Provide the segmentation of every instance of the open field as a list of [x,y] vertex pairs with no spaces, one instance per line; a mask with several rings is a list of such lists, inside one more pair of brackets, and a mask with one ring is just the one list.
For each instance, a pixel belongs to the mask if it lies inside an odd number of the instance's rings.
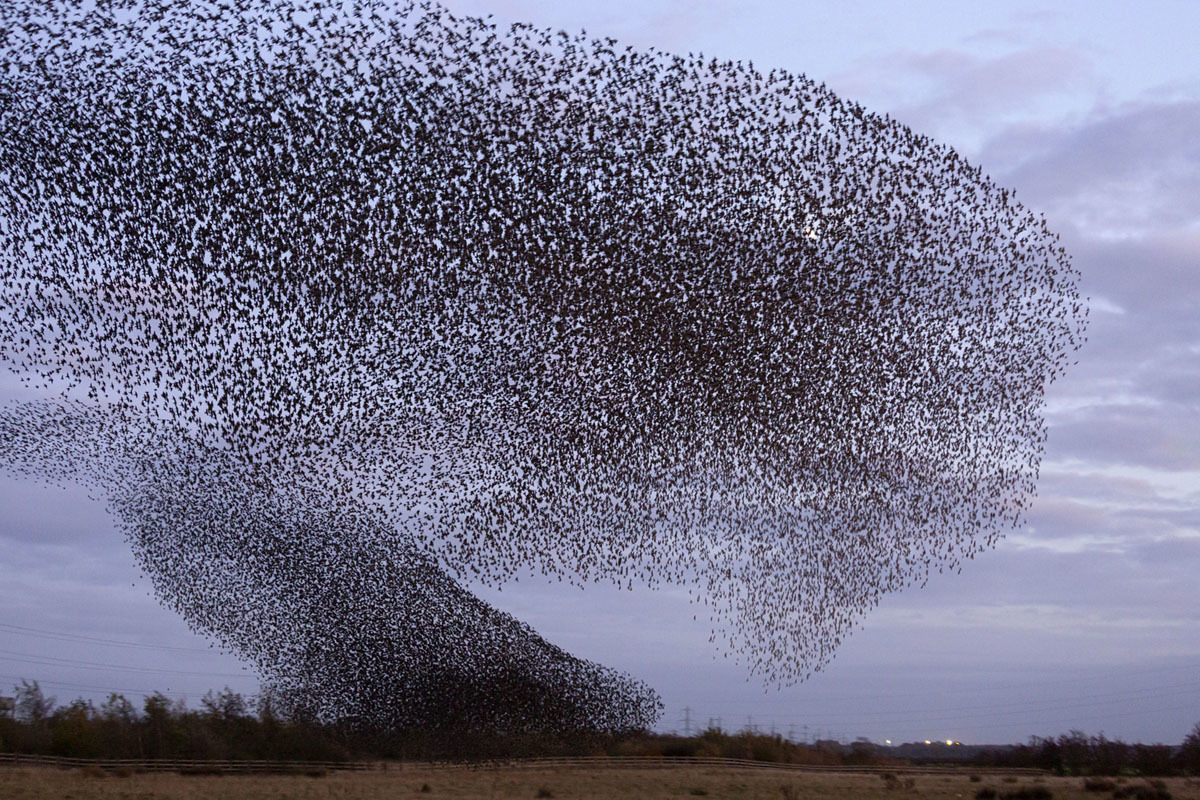
[[[1056,800],[1100,800],[1112,797],[1112,792],[1085,792],[1082,778],[1036,777],[978,773],[979,781],[972,781],[968,772],[948,774],[900,774],[886,781],[880,774],[844,773],[788,773],[720,768],[657,768],[633,769],[573,768],[542,769],[413,767],[364,773],[332,772],[322,777],[263,775],[223,776],[152,773],[115,776],[92,769],[62,769],[39,767],[0,767],[0,798],[30,800],[139,800],[180,799],[279,800],[290,798],[382,800],[386,798],[476,798],[480,800],[628,798],[658,799],[704,797],[749,800],[850,800],[854,798],[923,798],[953,800],[974,798],[981,788],[993,787],[999,796],[1026,788],[1045,787]],[[1200,800],[1200,779],[1172,778],[1164,782],[1174,800]],[[1144,785],[1143,779],[1121,779],[1120,787]]]

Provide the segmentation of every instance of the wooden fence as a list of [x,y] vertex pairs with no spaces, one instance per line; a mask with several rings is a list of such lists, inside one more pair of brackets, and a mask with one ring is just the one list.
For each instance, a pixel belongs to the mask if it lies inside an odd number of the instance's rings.
[[[770,770],[800,772],[850,773],[881,774],[885,773],[930,774],[971,774],[983,772],[992,774],[1033,775],[1044,776],[1052,773],[1038,769],[1008,768],[982,768],[968,764],[957,766],[929,765],[830,765],[794,764],[719,757],[617,756],[598,756],[594,757],[553,757],[530,759],[489,761],[476,764],[476,768],[552,769],[565,768],[579,768],[583,769],[604,768],[649,769],[666,767]],[[421,764],[425,767],[442,765]]]
[[34,755],[0,753],[0,765],[23,765],[68,768],[98,768],[106,771],[203,773],[212,774],[288,773],[302,774],[312,772],[339,770],[359,771],[377,769],[378,764],[370,762],[285,761],[247,760],[183,760],[161,759],[92,759]]
[[109,759],[89,759],[0,753],[0,765],[23,765],[68,768],[94,768],[116,772],[174,772],[200,774],[243,774],[258,773],[301,774],[332,771],[411,771],[438,769],[630,769],[697,768],[786,771],[791,772],[933,774],[986,773],[1013,775],[1049,775],[1045,770],[1010,768],[980,768],[969,765],[955,766],[915,766],[911,765],[865,766],[842,766],[791,764],[716,757],[670,757],[636,756],[556,757],[472,762],[326,761],[205,760]]

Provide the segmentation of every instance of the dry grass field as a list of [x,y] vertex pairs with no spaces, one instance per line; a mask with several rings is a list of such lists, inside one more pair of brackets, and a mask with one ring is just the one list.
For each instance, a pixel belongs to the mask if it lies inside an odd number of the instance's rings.
[[[366,800],[401,798],[476,798],[480,800],[630,798],[650,800],[703,797],[748,800],[847,800],[863,798],[971,800],[983,788],[994,788],[997,797],[1035,788],[1047,788],[1055,800],[1108,800],[1113,792],[1084,791],[1082,778],[1002,777],[981,772],[973,782],[969,773],[901,775],[886,780],[879,774],[799,773],[711,768],[587,769],[436,769],[412,767],[381,772],[331,773],[322,777],[292,776],[186,776],[168,773],[115,776],[93,770],[17,767],[0,767],[0,798],[30,800],[201,800],[281,800],[295,798]],[[1200,779],[1166,779],[1166,789],[1175,800],[1200,800]],[[1123,779],[1118,787],[1146,786],[1146,780]]]

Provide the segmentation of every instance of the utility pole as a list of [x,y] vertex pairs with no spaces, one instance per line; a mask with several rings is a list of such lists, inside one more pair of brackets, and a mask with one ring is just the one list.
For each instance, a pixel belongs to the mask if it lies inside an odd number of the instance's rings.
[[690,727],[690,721],[691,711],[690,706],[686,706],[684,710],[685,738],[686,737],[690,738],[691,734]]

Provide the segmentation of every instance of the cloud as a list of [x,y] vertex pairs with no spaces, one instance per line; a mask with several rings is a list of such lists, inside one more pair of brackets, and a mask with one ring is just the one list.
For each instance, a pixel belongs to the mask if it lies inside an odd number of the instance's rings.
[[1046,211],[1051,217],[1070,222],[1094,236],[1112,238],[1168,229],[1200,229],[1200,136],[1200,101],[1192,99],[1167,102],[1140,102],[1095,112],[1083,121],[1056,126],[1016,126],[988,141],[981,154],[983,164],[1001,167],[1000,182],[1019,188],[1021,198]]
[[[1156,539],[1142,543],[1138,547],[1135,554],[1138,561],[1145,566],[1169,568],[1184,564],[1190,565],[1193,570],[1200,565],[1200,526],[1197,526],[1195,535]],[[1200,622],[1200,610],[1196,610],[1195,617]]]
[[[1079,471],[1091,475],[1126,469],[1127,477],[1151,475],[1150,482],[1161,490],[1168,472],[1185,478],[1200,468],[1200,233],[1183,230],[1156,230],[1118,240],[1106,240],[1076,226],[1068,226],[1062,238],[1082,274],[1083,293],[1103,298],[1102,309],[1118,308],[1123,314],[1093,310],[1087,343],[1078,354],[1079,363],[1049,389],[1047,419],[1050,427],[1046,453],[1048,460],[1088,464]],[[1116,502],[1140,504],[1129,487],[1105,486]],[[1081,497],[1079,487],[1054,486],[1053,482],[1043,485],[1044,498],[1062,490]]]
[[1135,556],[1147,542],[1189,541],[1200,538],[1200,508],[1171,500],[1160,500],[1140,503],[1113,502],[1105,498],[1087,499],[1058,497],[1044,498],[1035,504],[1028,516],[1029,525],[1011,538],[1022,549],[1038,548],[1064,552],[1087,550]]
[[1176,230],[1145,231],[1142,235],[1118,240],[1105,239],[1067,225],[1062,236],[1076,264],[1083,273],[1085,292],[1101,295],[1130,314],[1141,315],[1141,322],[1149,321],[1148,314],[1159,318],[1167,311],[1167,321],[1178,321],[1180,330],[1193,329],[1194,312],[1200,300],[1200,231]]
[[1107,509],[1099,505],[1070,498],[1059,496],[1044,499],[1036,504],[1030,515],[1029,530],[1035,530],[1041,543],[1065,537],[1077,538],[1081,536],[1091,538],[1104,531],[1108,517]]
[[929,52],[898,51],[861,61],[832,79],[835,89],[878,110],[883,110],[913,129],[951,143],[975,161],[980,147],[998,127],[1008,126],[1020,131],[1034,120],[1060,119],[1084,113],[1103,84],[1089,55],[1077,48],[1041,45],[1020,48],[998,55],[985,55],[969,50],[947,48]]
[[999,112],[1024,111],[1041,97],[1062,95],[1088,85],[1094,73],[1089,59],[1076,49],[1053,46],[1040,46],[991,57],[954,50],[942,50],[925,54],[910,54],[897,59],[898,64],[912,73],[934,82],[939,89],[921,103],[910,107],[913,115],[957,115],[972,119],[993,116]]
[[[1018,198],[1049,215],[1056,230],[1068,222],[1092,236],[1112,238],[1172,229],[1200,231],[1200,111],[1200,84],[1180,82],[1148,89],[1136,100],[1113,105],[1107,80],[1102,76],[1091,50],[1082,46],[1026,46],[996,55],[980,54],[977,41],[968,49],[944,49],[928,52],[899,51],[861,61],[835,77],[831,84],[839,91],[888,113],[918,131],[951,143],[1002,184],[1019,189]],[[1018,45],[1020,38],[995,30],[979,34],[990,41]]]
[[52,486],[40,480],[10,477],[6,472],[0,471],[0,506],[5,509],[0,521],[0,540],[11,552],[32,545],[70,544],[98,552],[112,549],[114,542],[125,549],[103,504],[90,499],[87,489],[74,485]]
[[1124,406],[1120,407],[1103,406],[1077,413],[1073,421],[1055,425],[1050,434],[1056,454],[1076,458],[1093,463],[1138,465],[1164,470],[1200,471],[1200,420],[1195,417],[1177,417],[1152,407]]
[[1150,502],[1169,502],[1158,490],[1154,483],[1145,479],[1123,475],[1107,475],[1102,473],[1086,471],[1071,471],[1043,468],[1040,481],[1040,490],[1052,497],[1069,497],[1079,499],[1102,500],[1109,503],[1140,504]]

